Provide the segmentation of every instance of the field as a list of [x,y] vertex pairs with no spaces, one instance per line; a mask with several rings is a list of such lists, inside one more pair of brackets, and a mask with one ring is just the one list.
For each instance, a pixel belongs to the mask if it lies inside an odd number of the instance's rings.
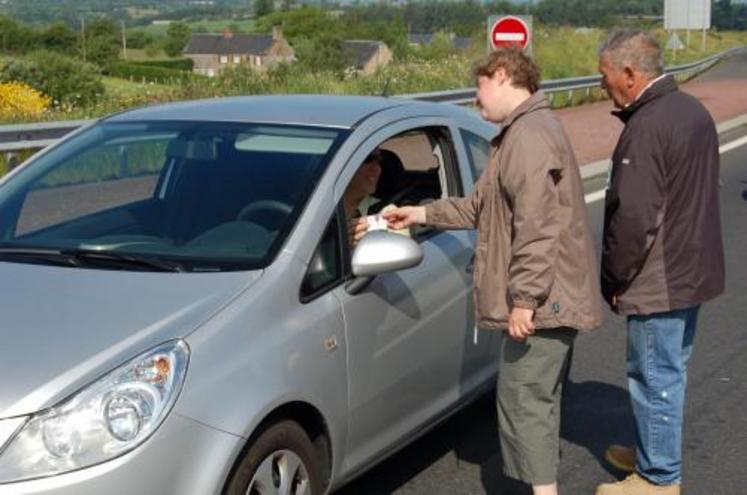
[[[226,19],[224,20],[209,20],[191,21],[186,23],[194,33],[218,33],[223,31],[230,27],[237,27],[239,31],[244,33],[251,32],[254,27],[254,20],[250,19]],[[165,36],[168,29],[168,24],[160,24],[156,25],[152,24],[144,27],[131,28],[134,30],[140,30],[158,37]]]
[[[603,30],[595,29],[549,28],[540,27],[535,32],[534,54],[543,72],[543,79],[554,79],[595,74],[597,73],[597,49],[606,34]],[[721,32],[709,31],[706,41],[706,52],[701,51],[701,32],[691,32],[691,46],[684,50],[679,50],[675,53],[670,50],[664,52],[665,66],[678,65],[695,61],[736,46],[747,45],[747,32]],[[665,46],[668,36],[662,29],[655,32],[662,46]],[[679,36],[683,43],[687,40],[685,33],[680,31]]]

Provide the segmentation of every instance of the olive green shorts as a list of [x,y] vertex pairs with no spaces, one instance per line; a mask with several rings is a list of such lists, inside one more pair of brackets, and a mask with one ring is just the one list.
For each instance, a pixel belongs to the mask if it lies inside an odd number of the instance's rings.
[[500,351],[497,393],[498,427],[505,475],[533,485],[544,485],[556,482],[559,458],[560,412],[563,382],[570,363],[570,354],[577,331],[569,328],[539,330],[522,344],[513,340],[504,331]]

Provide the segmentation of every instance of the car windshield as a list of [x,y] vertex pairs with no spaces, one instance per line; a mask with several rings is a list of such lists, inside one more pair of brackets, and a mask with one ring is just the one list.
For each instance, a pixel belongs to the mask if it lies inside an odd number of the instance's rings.
[[112,266],[136,269],[179,267],[187,271],[214,271],[259,269],[270,263],[291,230],[332,155],[344,137],[344,131],[326,128],[205,122],[167,122],[101,123],[90,128],[36,159],[0,185],[0,261],[59,262],[61,257],[75,256],[67,266]]

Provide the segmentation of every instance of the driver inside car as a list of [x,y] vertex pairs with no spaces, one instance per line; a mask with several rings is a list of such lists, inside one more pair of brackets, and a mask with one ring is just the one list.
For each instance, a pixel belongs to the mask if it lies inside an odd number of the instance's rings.
[[409,228],[395,230],[387,228],[387,222],[379,215],[397,206],[393,204],[382,204],[381,199],[374,196],[382,174],[382,150],[377,147],[365,159],[354,175],[344,195],[344,204],[348,228],[349,239],[353,248],[369,230],[387,230],[400,234],[410,236]]

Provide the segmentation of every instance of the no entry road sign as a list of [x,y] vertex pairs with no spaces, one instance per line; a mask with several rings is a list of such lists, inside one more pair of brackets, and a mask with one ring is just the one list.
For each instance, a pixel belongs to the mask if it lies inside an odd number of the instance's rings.
[[527,22],[519,16],[492,16],[489,22],[489,41],[491,49],[510,46],[517,46],[522,49],[527,49],[531,39],[531,28],[530,30],[531,19]]

